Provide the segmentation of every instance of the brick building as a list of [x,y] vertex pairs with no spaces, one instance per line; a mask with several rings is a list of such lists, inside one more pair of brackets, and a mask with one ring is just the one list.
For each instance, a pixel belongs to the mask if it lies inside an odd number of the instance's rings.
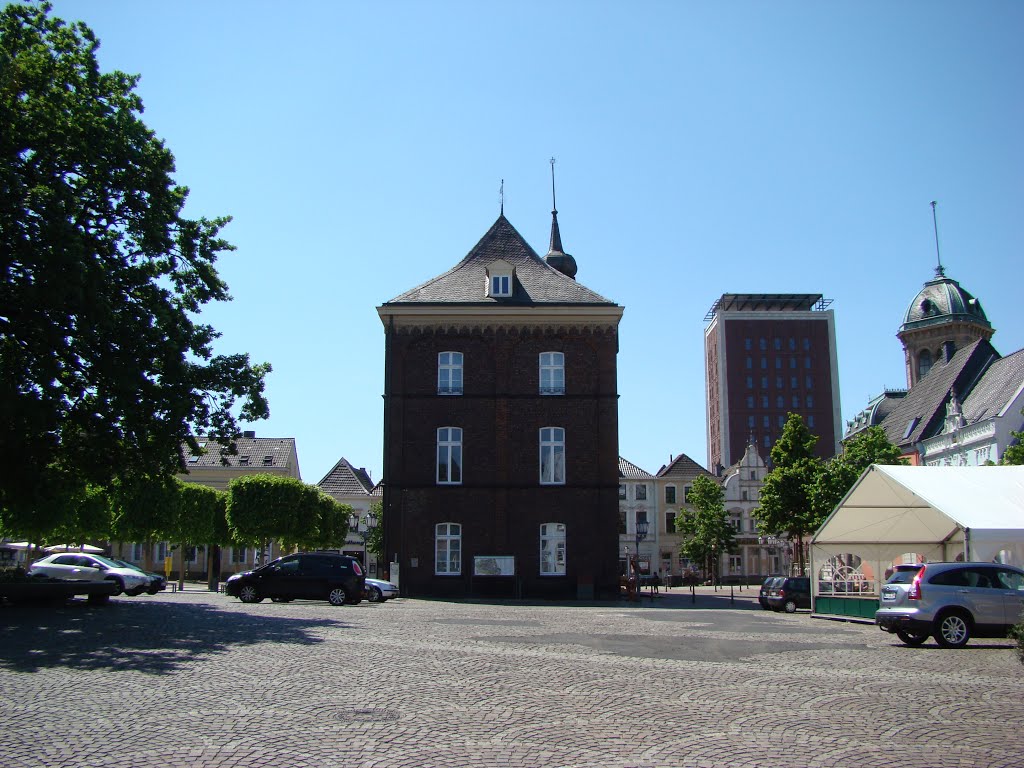
[[834,312],[828,308],[831,302],[816,294],[723,294],[706,314],[705,349],[708,451],[708,468],[716,475],[742,458],[752,436],[760,452],[766,456],[782,430],[789,412],[801,415],[812,433],[819,436],[815,453],[826,459],[838,453],[841,433],[841,420]]
[[618,495],[617,350],[621,307],[576,282],[576,261],[562,250],[557,213],[553,212],[550,251],[541,259],[503,215],[455,267],[377,308],[385,330],[384,503],[385,551],[405,595],[495,594],[584,598],[618,589]]

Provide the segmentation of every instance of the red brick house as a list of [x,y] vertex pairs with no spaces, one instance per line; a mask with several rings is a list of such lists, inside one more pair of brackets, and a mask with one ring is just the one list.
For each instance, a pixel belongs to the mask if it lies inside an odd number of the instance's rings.
[[576,261],[562,249],[555,211],[548,256],[541,259],[503,215],[455,267],[377,308],[385,330],[384,503],[385,553],[405,595],[493,595],[585,598],[618,591],[618,480],[617,373],[618,324],[624,309],[575,281]]

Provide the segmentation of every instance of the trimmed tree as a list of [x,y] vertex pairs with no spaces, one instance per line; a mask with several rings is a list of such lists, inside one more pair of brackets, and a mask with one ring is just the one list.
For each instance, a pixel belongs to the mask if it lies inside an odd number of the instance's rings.
[[48,507],[55,488],[72,497],[90,485],[110,487],[114,478],[171,476],[182,468],[181,446],[198,433],[230,438],[237,433],[236,417],[249,422],[269,415],[263,392],[269,365],[251,365],[246,354],[215,356],[211,348],[219,333],[195,319],[205,303],[231,299],[213,264],[221,253],[233,249],[219,234],[229,218],[190,219],[182,215],[188,190],[174,182],[174,156],[141,120],[142,103],[135,91],[137,76],[99,70],[96,54],[99,43],[88,26],[51,17],[49,4],[16,4],[0,11],[0,327],[0,503],[5,531],[26,530],[26,517],[40,517],[33,531],[57,528]]
[[893,465],[906,464],[898,447],[889,442],[883,429],[878,426],[872,426],[854,436],[844,444],[842,452],[824,464],[811,492],[813,516],[810,522],[813,530],[817,530],[853,486],[867,468],[872,464]]

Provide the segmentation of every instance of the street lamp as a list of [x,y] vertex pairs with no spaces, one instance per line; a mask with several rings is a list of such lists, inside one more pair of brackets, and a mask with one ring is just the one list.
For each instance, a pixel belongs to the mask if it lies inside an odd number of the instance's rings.
[[[778,549],[782,549],[785,545],[785,540],[773,535],[766,536],[758,536],[759,546],[766,547],[771,553]],[[780,570],[785,570],[784,565]],[[771,570],[771,563],[768,570]]]
[[[353,512],[350,517],[350,529],[360,536],[363,549],[363,556],[364,564],[369,570],[369,554],[366,547],[367,536],[377,527],[378,521],[376,516],[371,511],[361,518],[357,512]],[[360,519],[363,522],[363,530],[360,530]]]

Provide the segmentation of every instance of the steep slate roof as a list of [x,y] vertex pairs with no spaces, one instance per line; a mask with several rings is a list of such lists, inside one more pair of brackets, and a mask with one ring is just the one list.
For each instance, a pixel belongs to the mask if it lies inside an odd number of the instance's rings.
[[[435,304],[528,306],[539,304],[574,305],[616,305],[550,266],[533,250],[502,214],[488,231],[463,259],[452,269],[398,296],[385,304]],[[515,270],[512,295],[507,297],[492,297],[487,294],[487,268],[498,259],[509,262]]]
[[[925,438],[933,436],[942,426],[945,416],[945,406],[952,388],[959,394],[965,392],[969,393],[981,374],[999,355],[987,340],[981,339],[957,351],[949,361],[940,358],[929,371],[907,394],[881,423],[887,437],[894,445],[906,448]],[[907,427],[916,419],[913,427]]]
[[654,476],[620,456],[619,459],[619,477],[626,479],[654,479]]
[[200,436],[195,438],[200,446],[205,448],[205,452],[194,454],[188,449],[187,445],[183,447],[186,468],[218,468],[227,467],[250,468],[256,467],[281,468],[288,466],[296,455],[296,444],[294,438],[263,438],[242,436],[235,439],[238,454],[221,456],[221,444],[210,438]]
[[679,454],[666,466],[661,467],[657,474],[657,478],[673,477],[692,478],[702,474],[712,477],[715,476],[702,466],[685,454]]
[[977,384],[963,401],[962,412],[967,425],[998,416],[1014,400],[1024,383],[1024,348],[1013,354],[993,362]]
[[353,467],[343,456],[317,485],[322,490],[332,496],[345,496],[368,495],[373,491],[374,485],[365,469]]

